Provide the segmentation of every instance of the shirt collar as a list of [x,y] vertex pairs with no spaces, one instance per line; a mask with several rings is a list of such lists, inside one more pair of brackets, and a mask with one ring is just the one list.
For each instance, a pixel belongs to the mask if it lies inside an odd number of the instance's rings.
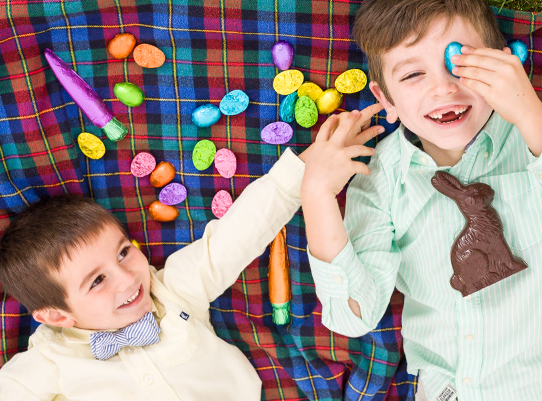
[[[481,130],[466,147],[466,151],[476,142],[489,138],[489,162],[491,163],[503,147],[506,137],[503,133],[506,129],[506,125],[512,125],[500,117],[497,113],[493,112],[488,121]],[[412,143],[418,137],[402,124],[398,127],[399,132],[401,156],[400,164],[401,174],[401,183],[404,184],[407,175],[409,171],[411,162],[414,157],[421,157],[427,155],[423,157],[430,157]],[[477,148],[473,146],[473,150]]]

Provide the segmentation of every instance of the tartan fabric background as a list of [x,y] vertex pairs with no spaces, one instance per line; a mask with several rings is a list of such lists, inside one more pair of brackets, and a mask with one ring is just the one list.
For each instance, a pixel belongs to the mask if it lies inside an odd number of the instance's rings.
[[[217,190],[225,189],[236,199],[248,183],[266,173],[288,145],[300,152],[310,144],[326,116],[321,116],[316,126],[306,130],[293,122],[294,136],[286,146],[268,145],[260,139],[261,128],[277,120],[280,97],[271,87],[277,72],[269,52],[275,40],[286,39],[295,46],[295,67],[309,80],[329,89],[338,75],[351,67],[367,70],[365,57],[350,38],[350,26],[361,1],[349,0],[319,1],[297,0],[126,0],[74,1],[8,0],[0,6],[0,233],[18,211],[41,197],[69,192],[87,195],[116,215],[127,226],[132,237],[139,241],[151,264],[159,266],[169,254],[199,238],[212,215],[211,201]],[[267,286],[268,251],[248,267],[233,286],[212,304],[211,319],[218,335],[244,352],[263,379],[262,400],[337,400],[341,399],[412,400],[417,379],[407,374],[402,349],[401,325],[402,295],[395,293],[385,316],[374,332],[354,340],[331,332],[321,325],[321,306],[316,297],[306,253],[303,219],[300,210],[286,227],[292,282],[292,323],[277,328],[272,322]],[[58,83],[42,54],[48,47],[73,68],[101,97],[130,132],[121,142],[111,142],[82,113]],[[175,222],[159,223],[149,218],[146,209],[160,191],[150,185],[148,177],[137,179],[130,172],[130,162],[139,151],[150,151],[157,159],[172,162],[177,170],[176,180],[188,188],[188,199],[178,206],[180,214]],[[521,37],[531,50],[525,67],[537,92],[542,90],[542,34],[535,29],[542,24],[540,15],[502,10],[497,19],[508,40]],[[2,293],[0,308],[0,366],[27,346],[28,338],[36,325],[24,308],[6,293]],[[139,43],[156,44],[166,55],[166,63],[158,69],[142,69],[131,58],[116,61],[105,51],[108,41],[122,31],[134,34]],[[198,106],[210,102],[217,105],[225,94],[234,89],[244,90],[250,98],[249,109],[237,116],[223,116],[217,125],[199,129],[191,123],[191,112]],[[218,148],[227,147],[237,155],[238,164],[236,175],[230,179],[222,178],[213,167],[200,172],[192,165],[191,152],[198,140],[211,139]],[[113,85],[127,80],[143,88],[147,101],[137,108],[127,108],[113,95]],[[80,151],[75,138],[84,130],[102,138],[107,150],[103,159],[89,160]],[[361,109],[375,101],[367,87],[359,93],[346,95],[340,110]],[[380,117],[375,118],[390,131],[394,129]]]

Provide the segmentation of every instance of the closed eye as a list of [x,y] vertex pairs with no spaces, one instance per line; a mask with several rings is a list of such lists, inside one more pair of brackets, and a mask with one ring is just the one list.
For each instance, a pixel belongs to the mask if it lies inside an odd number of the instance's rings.
[[424,74],[421,72],[417,72],[410,74],[400,80],[400,82],[402,82],[415,77]]

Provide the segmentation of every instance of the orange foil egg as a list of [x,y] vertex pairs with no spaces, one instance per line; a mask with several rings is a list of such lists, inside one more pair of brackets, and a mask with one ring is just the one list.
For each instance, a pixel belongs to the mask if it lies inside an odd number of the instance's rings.
[[161,222],[167,222],[175,220],[178,217],[179,213],[178,209],[176,207],[162,204],[160,201],[155,201],[150,204],[149,209],[149,214],[153,220]]
[[174,179],[176,172],[176,170],[172,163],[165,161],[161,161],[156,167],[153,171],[150,176],[150,182],[152,186],[157,187],[163,187]]

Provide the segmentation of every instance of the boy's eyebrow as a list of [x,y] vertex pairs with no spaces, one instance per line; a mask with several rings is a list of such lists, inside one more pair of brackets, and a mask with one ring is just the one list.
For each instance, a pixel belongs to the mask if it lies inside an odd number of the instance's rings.
[[[100,265],[98,266],[97,266],[84,277],[80,285],[79,291],[80,290],[81,290],[92,277],[97,274],[101,267],[101,265]],[[122,237],[118,243],[117,248],[117,249],[121,247],[121,245],[128,239],[124,236],[122,236]]]
[[411,58],[404,60],[401,61],[396,64],[395,65],[392,70],[392,73],[391,71],[392,76],[401,68],[408,64],[414,63],[414,62],[418,61],[418,57],[411,57]]

